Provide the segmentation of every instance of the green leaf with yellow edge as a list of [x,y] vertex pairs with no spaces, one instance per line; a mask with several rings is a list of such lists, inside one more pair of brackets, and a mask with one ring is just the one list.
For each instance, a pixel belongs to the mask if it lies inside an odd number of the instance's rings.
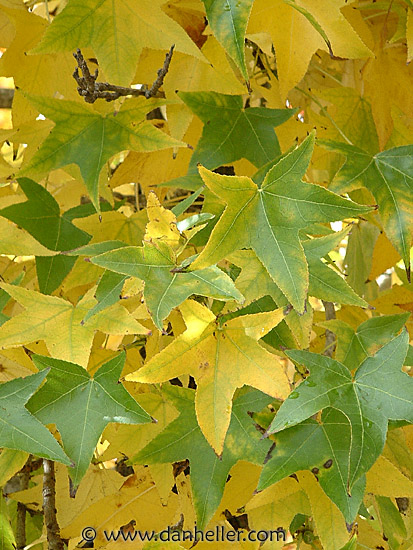
[[188,301],[180,306],[187,330],[140,369],[126,377],[127,380],[149,383],[163,382],[187,374],[192,375],[197,383],[195,404],[198,421],[204,435],[217,454],[222,453],[226,433],[230,424],[232,399],[237,388],[248,385],[265,392],[275,398],[283,399],[288,395],[290,388],[284,369],[277,357],[260,346],[258,340],[266,334],[284,318],[282,310],[243,316],[224,322],[221,326],[218,318],[206,307],[194,301]]
[[14,299],[25,308],[23,312],[13,317],[0,327],[0,349],[7,349],[30,343],[40,339],[44,340],[51,355],[58,359],[74,362],[85,367],[87,366],[93,339],[96,330],[100,330],[109,334],[147,334],[151,332],[133,318],[123,306],[116,304],[99,313],[82,325],[81,323],[88,310],[96,304],[96,300],[88,292],[76,306],[58,296],[46,296],[37,292],[1,282],[1,287]]
[[[132,82],[142,50],[148,46],[153,49],[168,50],[174,45],[177,51],[203,59],[201,53],[182,28],[162,11],[163,0],[139,0],[139,10],[134,0],[118,0],[115,4],[109,0],[69,0],[66,6],[49,27],[40,43],[31,53],[47,53],[74,50],[80,47],[92,46],[107,79],[113,84],[128,86]],[[156,67],[153,74],[156,75]]]
[[24,451],[46,458],[58,461],[68,465],[72,464],[55,439],[42,423],[38,420],[25,408],[25,404],[36,391],[45,378],[48,372],[46,371],[23,378],[17,378],[6,383],[0,384],[0,447]]
[[202,0],[205,6],[208,22],[215,36],[225,49],[229,56],[233,59],[240,70],[245,80],[248,81],[248,73],[245,61],[244,45],[245,39],[245,33],[249,17],[253,2],[253,0]]
[[299,230],[312,223],[332,221],[358,215],[370,211],[370,207],[362,206],[334,194],[318,185],[307,183],[302,180],[311,158],[314,144],[314,135],[310,135],[300,146],[290,153],[282,157],[267,174],[260,188],[249,177],[222,176],[200,167],[200,173],[206,185],[228,205],[215,227],[205,248],[191,266],[191,269],[201,269],[217,262],[232,252],[244,248],[252,248],[271,276],[296,310],[303,313],[309,281],[308,268],[303,247],[299,237]]
[[394,148],[373,155],[357,147],[342,143],[325,140],[320,140],[319,144],[330,150],[343,154],[346,158],[345,163],[336,174],[330,186],[331,190],[339,193],[352,191],[364,186],[373,194],[379,206],[379,213],[387,236],[401,256],[409,273],[410,271],[410,250],[413,233],[413,211],[412,207],[413,185],[413,144]]
[[[343,491],[351,493],[358,482],[376,461],[384,446],[389,420],[413,421],[413,381],[401,369],[407,353],[408,345],[408,334],[405,329],[401,334],[383,346],[375,355],[367,357],[361,364],[353,377],[348,367],[329,357],[304,351],[291,350],[286,353],[291,359],[309,368],[310,375],[288,398],[282,405],[269,428],[268,433],[278,432],[288,427],[296,426],[322,409],[334,407],[335,414],[345,415],[351,430],[350,444],[342,445],[332,445],[331,449],[345,452],[347,463],[340,457],[340,463],[346,465],[340,469],[345,475],[340,475]],[[330,470],[338,460],[330,455],[324,468]],[[349,512],[335,500],[345,516],[349,518]],[[336,429],[332,432],[336,440],[340,433]],[[334,490],[329,495],[334,501]]]
[[119,381],[125,360],[125,353],[123,352],[102,365],[92,378],[84,368],[72,363],[38,355],[33,355],[32,360],[40,371],[47,369],[48,377],[45,384],[28,402],[28,409],[34,416],[45,424],[56,424],[60,434],[66,454],[73,460],[75,466],[68,472],[76,488],[89,467],[93,452],[104,429],[109,422],[132,424],[148,423],[154,420],[141,407],[127,391]]
[[42,174],[73,163],[78,165],[93,204],[98,212],[100,208],[98,187],[100,170],[114,154],[126,149],[148,152],[173,147],[186,146],[158,129],[144,119],[147,113],[165,102],[160,100],[137,98],[131,103],[126,104],[119,112],[102,114],[85,104],[62,100],[27,95],[27,97],[40,113],[54,121],[56,125],[30,161],[20,173],[21,175]]
[[179,96],[186,104],[204,123],[203,132],[190,161],[190,171],[194,171],[198,162],[212,170],[222,165],[229,164],[244,157],[258,168],[271,161],[282,153],[274,129],[295,115],[296,109],[272,109],[257,107],[243,109],[243,97],[220,94],[212,92],[180,92]]
[[145,282],[144,293],[144,298],[156,326],[162,331],[162,322],[172,310],[193,294],[211,297],[222,300],[235,300],[242,302],[243,298],[228,275],[215,266],[187,273],[173,271],[180,269],[173,251],[166,243],[160,241],[155,245],[144,242],[144,247],[126,247],[106,252],[90,259],[93,264],[118,273],[139,278]]
[[245,391],[234,400],[230,423],[223,450],[222,458],[218,458],[204,436],[199,426],[194,404],[195,392],[187,388],[165,385],[161,392],[168,398],[180,413],[179,417],[173,421],[131,460],[132,463],[155,464],[179,461],[189,459],[191,472],[191,483],[197,519],[197,528],[204,529],[221,501],[228,475],[232,466],[241,460],[261,465],[270,446],[270,441],[260,440],[260,435],[248,414],[249,411],[259,411],[271,402],[272,398],[258,391]]

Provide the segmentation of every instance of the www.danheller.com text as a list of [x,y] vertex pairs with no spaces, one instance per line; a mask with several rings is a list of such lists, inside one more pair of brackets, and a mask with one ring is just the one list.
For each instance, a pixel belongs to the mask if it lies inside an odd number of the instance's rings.
[[[179,530],[169,527],[159,532],[151,531],[127,531],[119,530],[103,531],[104,538],[108,541],[122,542],[123,541],[152,541],[175,542],[195,541],[216,542],[240,542],[248,541],[252,542],[281,541],[286,541],[286,530],[280,527],[273,530],[229,530],[222,526],[217,525],[214,529],[206,530],[206,531],[195,528],[191,530]],[[85,527],[82,532],[82,536],[83,540],[91,542],[97,537],[97,531],[92,527]]]

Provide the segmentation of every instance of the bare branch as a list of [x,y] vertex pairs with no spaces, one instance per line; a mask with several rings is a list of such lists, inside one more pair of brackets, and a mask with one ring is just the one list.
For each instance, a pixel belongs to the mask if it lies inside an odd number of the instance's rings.
[[44,516],[47,534],[48,546],[48,550],[64,550],[64,544],[60,536],[60,531],[56,515],[55,490],[55,481],[54,462],[44,458],[43,463],[44,474],[43,477],[43,506]]
[[[23,550],[26,545],[26,506],[22,502],[18,502],[17,506],[16,523],[16,550]],[[29,455],[27,462],[19,473],[20,485],[20,491],[28,489],[30,480],[31,470],[32,455]]]
[[4,88],[0,88],[0,108],[11,108],[14,95],[14,89]]
[[[159,89],[162,85],[165,77],[168,71],[174,48],[174,44],[166,55],[163,67],[157,71],[158,76],[149,90],[144,87],[140,89],[131,88],[114,85],[106,82],[96,82],[98,75],[98,68],[92,75],[80,49],[73,54],[78,64],[73,74],[78,86],[78,92],[84,99],[87,103],[93,103],[98,99],[104,99],[109,102],[118,99],[119,97],[132,96],[134,97],[143,96],[148,99],[152,97],[164,97],[163,93],[159,92]],[[80,77],[79,69],[83,75]]]

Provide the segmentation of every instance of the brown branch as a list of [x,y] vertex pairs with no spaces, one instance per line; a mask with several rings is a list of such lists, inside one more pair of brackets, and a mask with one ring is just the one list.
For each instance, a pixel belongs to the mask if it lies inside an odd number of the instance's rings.
[[[16,550],[23,550],[26,545],[26,514],[27,508],[22,502],[18,502],[17,506],[16,525],[16,535],[15,539],[16,543]],[[28,489],[32,468],[31,470],[32,455],[29,455],[28,459],[21,471],[19,472],[20,484],[20,491]]]
[[[96,82],[98,75],[98,68],[92,75],[80,49],[73,54],[78,64],[73,74],[78,86],[78,92],[84,99],[87,103],[93,103],[98,99],[104,99],[109,102],[125,96],[143,96],[148,99],[152,97],[164,97],[164,94],[159,92],[161,86],[168,71],[174,48],[174,44],[167,54],[162,68],[157,71],[158,76],[149,90],[144,88],[140,89],[131,88],[119,86],[103,82]],[[82,76],[78,73],[80,68]]]
[[[326,328],[325,337],[325,348],[323,354],[328,357],[332,357],[335,351],[336,347],[336,338],[334,333],[327,329]],[[322,300],[325,310],[325,317],[327,321],[336,318],[336,314],[333,302],[326,301]]]
[[54,462],[44,458],[43,463],[44,474],[43,477],[43,509],[46,528],[47,532],[48,548],[50,550],[64,550],[64,544],[60,536],[60,531],[56,515],[55,492],[55,481]]
[[0,108],[11,108],[14,95],[14,89],[4,88],[0,88]]

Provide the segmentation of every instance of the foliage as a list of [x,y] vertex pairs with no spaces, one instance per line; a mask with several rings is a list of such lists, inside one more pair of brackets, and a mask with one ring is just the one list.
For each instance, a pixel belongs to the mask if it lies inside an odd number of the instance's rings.
[[103,533],[118,529],[123,539],[139,531],[169,531],[177,537],[168,542],[133,540],[134,548],[188,549],[193,542],[178,538],[188,529],[263,532],[283,527],[288,541],[214,541],[214,547],[250,550],[286,548],[407,550],[413,543],[413,430],[412,335],[413,285],[410,279],[413,189],[412,101],[413,3],[406,0],[215,0],[0,0],[1,43],[0,86],[14,89],[14,97],[0,115],[0,550],[29,547],[57,550],[85,545],[84,527],[95,529],[94,548],[114,548]]

